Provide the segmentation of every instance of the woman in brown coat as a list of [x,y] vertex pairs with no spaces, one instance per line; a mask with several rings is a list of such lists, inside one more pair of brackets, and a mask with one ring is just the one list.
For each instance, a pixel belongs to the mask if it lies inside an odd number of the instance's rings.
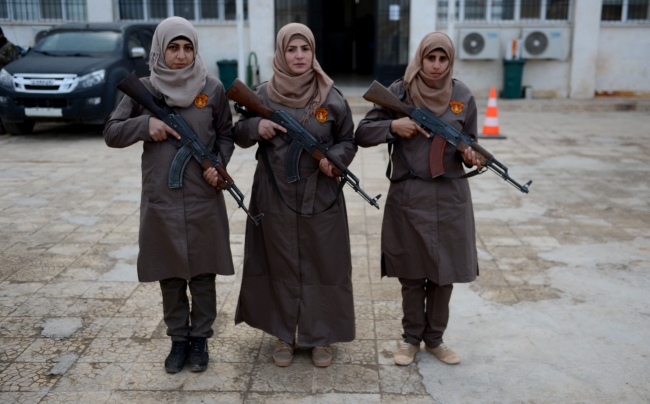
[[[236,323],[244,322],[277,337],[278,341],[273,357],[277,366],[288,366],[292,361],[296,335],[300,346],[312,348],[312,361],[317,366],[328,366],[332,359],[330,343],[351,341],[355,338],[354,313],[351,277],[351,256],[345,203],[337,178],[333,176],[330,163],[325,159],[319,162],[303,151],[300,157],[300,181],[288,183],[285,166],[289,145],[283,128],[269,120],[252,117],[240,120],[235,126],[236,143],[245,148],[258,144],[258,163],[254,178],[250,207],[251,213],[263,212],[265,216],[259,226],[247,223],[243,279],[236,316]],[[314,36],[305,25],[293,23],[285,26],[278,32],[275,58],[273,64],[274,74],[270,81],[259,86],[255,91],[271,109],[285,111],[302,124],[310,133],[329,147],[329,155],[347,164],[351,162],[356,152],[353,140],[353,124],[349,107],[345,99],[322,70],[314,56]]]
[[[164,318],[173,347],[165,362],[165,369],[170,373],[180,372],[189,355],[190,371],[204,371],[208,365],[207,338],[213,336],[212,325],[216,318],[215,275],[234,275],[229,239],[228,218],[222,191],[210,184],[198,162],[192,159],[185,168],[182,188],[168,188],[168,174],[172,161],[178,150],[171,142],[166,141],[167,136],[179,137],[176,132],[126,95],[105,127],[104,135],[107,146],[121,148],[142,141],[142,189],[139,238],[138,275],[141,282],[159,281],[162,291]],[[183,18],[173,17],[160,22],[154,34],[150,58],[151,77],[140,80],[155,97],[163,96],[167,104],[177,112],[206,146],[218,153],[224,165],[230,160],[234,147],[231,113],[222,83],[217,79],[207,75],[207,70],[199,54],[197,35],[192,25]],[[186,291],[188,285],[192,296],[191,311]]]
[[[358,145],[368,147],[388,142],[390,161],[387,174],[391,182],[385,209],[382,230],[382,276],[398,277],[402,286],[404,342],[393,357],[397,365],[409,365],[424,339],[426,349],[447,364],[460,363],[460,358],[443,343],[442,337],[447,325],[453,283],[474,281],[478,273],[474,218],[469,184],[467,178],[457,178],[464,175],[463,164],[481,166],[470,147],[463,155],[452,145],[430,139],[427,133],[413,121],[381,107],[375,107],[360,123],[355,136]],[[464,132],[476,139],[477,133],[477,112],[474,97],[464,84],[452,78],[455,51],[451,40],[443,33],[431,33],[424,37],[406,71],[404,79],[395,82],[388,88],[407,104],[427,108],[456,129]],[[436,163],[443,160],[444,171],[436,170]]]

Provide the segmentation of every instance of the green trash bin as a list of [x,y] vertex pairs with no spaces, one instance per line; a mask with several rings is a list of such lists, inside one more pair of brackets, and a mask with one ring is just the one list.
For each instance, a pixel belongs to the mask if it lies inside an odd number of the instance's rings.
[[237,78],[238,72],[238,65],[237,60],[220,60],[216,62],[219,70],[219,77],[227,91],[233,83]]
[[504,60],[504,84],[502,97],[508,99],[515,99],[522,98],[522,85],[523,67],[526,60],[520,59],[513,59],[511,60]]

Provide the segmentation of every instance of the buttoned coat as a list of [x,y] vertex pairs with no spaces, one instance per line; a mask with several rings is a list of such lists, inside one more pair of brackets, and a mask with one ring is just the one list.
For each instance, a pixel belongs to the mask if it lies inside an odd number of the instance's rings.
[[[244,322],[288,342],[294,342],[297,328],[299,345],[306,347],[323,346],[331,343],[351,341],[355,338],[354,310],[351,277],[351,255],[345,201],[342,193],[337,197],[338,179],[327,176],[321,172],[317,161],[303,150],[300,159],[300,181],[287,183],[285,165],[289,144],[284,135],[278,134],[269,141],[262,141],[258,131],[259,117],[239,120],[234,130],[237,145],[245,148],[262,143],[263,147],[259,148],[250,205],[251,214],[265,214],[259,227],[247,222],[243,276],[235,322]],[[329,147],[329,153],[348,165],[357,151],[353,141],[353,124],[348,104],[337,89],[332,88],[321,108],[326,111],[326,118],[322,123],[313,115],[304,125],[310,133]],[[266,105],[275,110],[281,109],[300,122],[305,114],[305,108],[294,109],[273,102],[268,97],[266,83],[255,89]],[[263,161],[262,153],[266,153],[272,171],[285,204],[273,187]],[[326,209],[335,200],[334,207],[311,217],[295,213],[288,207],[306,214],[317,213]],[[322,119],[325,114],[317,113]]]
[[[140,249],[137,262],[139,281],[147,282],[176,277],[188,280],[195,276],[205,273],[232,275],[234,271],[230,247],[228,219],[223,192],[210,185],[203,177],[203,171],[198,162],[192,158],[185,168],[182,187],[173,189],[168,186],[169,169],[178,149],[169,141],[153,142],[148,132],[150,112],[125,95],[103,132],[106,143],[109,147],[123,148],[141,141],[143,145],[142,162],[142,185],[140,217],[139,245]],[[186,108],[174,108],[209,150],[217,150],[223,165],[227,164],[233,152],[232,116],[222,83],[218,79],[208,76],[205,87],[200,93],[207,96],[207,104],[200,109],[195,103]],[[150,83],[149,78],[142,78],[142,82],[153,95],[159,96]]]
[[[430,179],[429,162],[429,151],[432,140],[418,134],[410,139],[404,139],[390,133],[390,122],[403,116],[382,107],[374,107],[359,124],[355,137],[356,143],[364,148],[389,142],[390,160],[387,176],[392,179],[384,211],[381,240],[382,249],[381,268],[382,276],[397,277],[411,279],[428,279],[440,285],[474,281],[478,273],[478,267],[473,209],[468,179],[436,179],[430,182],[421,179],[409,178],[399,181],[411,170],[418,176]],[[462,82],[454,80],[451,100],[463,103],[462,111],[455,113],[448,107],[441,117],[447,123],[477,140],[477,112],[474,97]],[[445,172],[444,177],[450,178],[461,177],[464,173],[462,156],[453,145],[447,143],[443,157]],[[414,105],[407,95],[401,79],[389,86],[390,91],[401,97],[406,104]]]

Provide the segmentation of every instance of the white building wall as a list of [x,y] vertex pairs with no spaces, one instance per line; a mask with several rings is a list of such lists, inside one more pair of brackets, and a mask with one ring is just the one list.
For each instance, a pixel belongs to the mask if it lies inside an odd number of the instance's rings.
[[[219,74],[216,62],[220,60],[238,60],[238,42],[237,27],[234,22],[220,25],[194,24],[198,34],[199,40],[199,50],[210,75],[219,77]],[[249,24],[245,22],[244,31],[244,47],[246,56],[250,50],[249,30]]]
[[574,0],[574,11],[572,54],[570,74],[570,84],[569,94],[571,98],[586,99],[594,98],[595,94],[596,72],[596,63],[599,45],[598,40],[599,36],[602,0]]
[[437,1],[428,0],[411,0],[410,8],[409,35],[409,61],[413,58],[416,50],[420,42],[425,35],[436,30]]
[[[521,38],[522,27],[505,26],[493,28],[499,30],[501,46],[500,58],[493,60],[464,60],[458,58],[458,49],[460,45],[459,30],[472,27],[471,25],[457,25],[455,29],[454,41],[456,48],[457,58],[454,63],[454,77],[462,81],[469,86],[475,96],[483,98],[488,96],[490,88],[494,86],[497,92],[503,90],[504,74],[503,59],[512,39]],[[534,97],[541,98],[564,98],[568,96],[568,91],[570,67],[569,61],[571,52],[570,48],[571,42],[571,30],[567,27],[562,28],[563,36],[563,54],[561,60],[527,60],[523,69],[522,86],[530,86],[533,90]],[[551,25],[544,25],[544,27],[554,27]]]
[[272,75],[272,62],[275,52],[275,12],[273,0],[249,0],[249,15],[250,33],[251,31],[249,46],[251,51],[255,52],[257,56],[260,69],[260,76],[261,82],[268,81]]
[[56,25],[50,24],[24,23],[17,23],[5,22],[0,25],[2,27],[5,37],[11,42],[16,45],[26,48],[30,47],[34,45],[34,39],[37,33],[41,31],[49,29]]
[[87,16],[88,22],[111,22],[115,21],[115,14],[116,10],[111,0],[87,0]]
[[603,25],[600,30],[598,52],[597,56],[595,88],[596,92],[611,93],[619,92],[623,95],[633,95],[631,94],[650,96],[650,24],[631,26]]

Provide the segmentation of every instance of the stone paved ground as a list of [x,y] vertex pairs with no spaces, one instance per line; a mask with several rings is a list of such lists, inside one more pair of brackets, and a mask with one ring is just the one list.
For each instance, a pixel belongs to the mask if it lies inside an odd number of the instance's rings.
[[[484,145],[509,166],[515,180],[534,180],[529,196],[521,194],[490,173],[471,180],[476,214],[481,275],[475,283],[455,286],[446,341],[464,360],[456,367],[445,366],[422,349],[411,367],[395,367],[391,360],[400,332],[400,296],[397,282],[379,277],[381,213],[348,191],[358,340],[335,346],[335,361],[328,369],[314,369],[305,350],[298,350],[294,365],[280,370],[270,361],[274,339],[244,325],[233,326],[242,262],[245,217],[227,197],[231,220],[231,240],[238,276],[218,278],[219,315],[210,344],[211,364],[205,373],[166,374],[161,366],[169,346],[161,316],[161,298],[156,284],[137,284],[135,273],[140,189],[139,146],[118,150],[105,147],[99,129],[76,126],[41,126],[32,136],[0,137],[0,402],[77,402],[106,403],[131,402],[308,403],[621,402],[650,402],[650,205],[650,147],[648,143],[650,116],[642,112],[503,112],[500,116],[502,129],[509,139],[484,141]],[[352,166],[370,195],[387,192],[385,148],[362,149]],[[228,169],[248,198],[254,166],[253,151],[238,149]]]

